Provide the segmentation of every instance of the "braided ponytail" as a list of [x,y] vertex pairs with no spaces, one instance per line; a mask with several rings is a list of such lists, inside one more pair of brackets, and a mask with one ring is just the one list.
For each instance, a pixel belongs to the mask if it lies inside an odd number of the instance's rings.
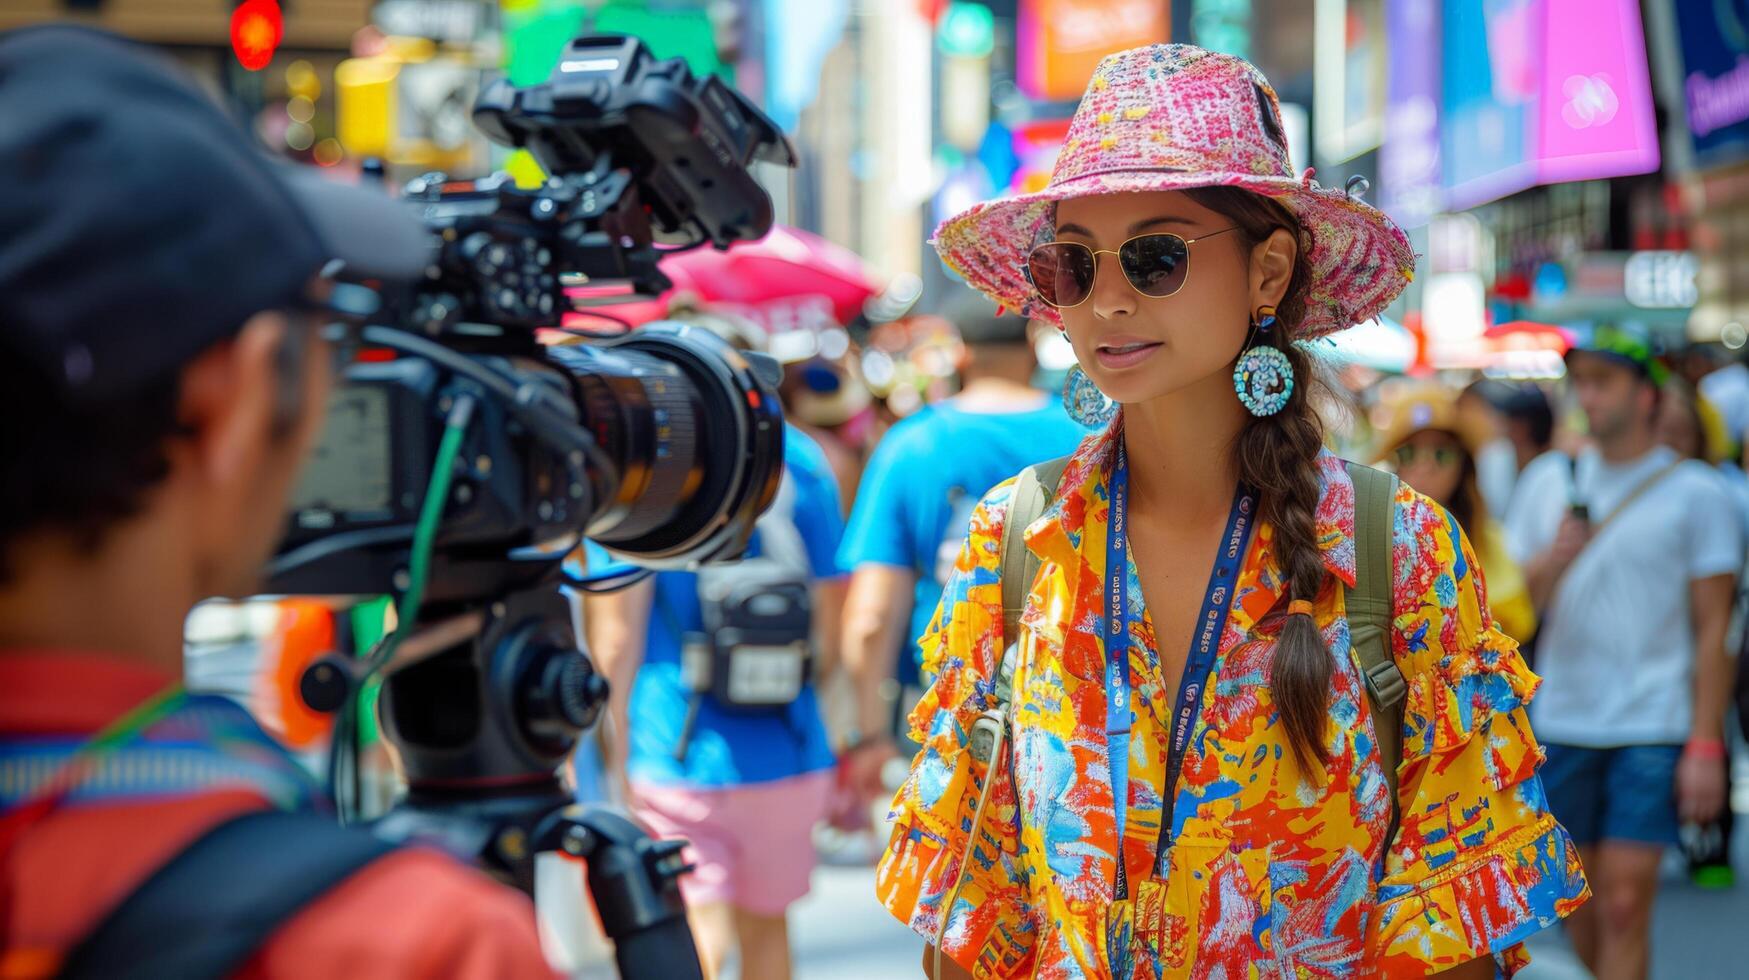
[[[1275,555],[1283,577],[1282,590],[1288,600],[1315,601],[1327,576],[1316,537],[1315,517],[1321,490],[1317,460],[1323,446],[1323,424],[1313,401],[1327,390],[1311,356],[1287,341],[1304,316],[1305,264],[1297,261],[1287,289],[1276,311],[1278,325],[1267,342],[1284,350],[1297,380],[1288,404],[1276,415],[1252,419],[1234,445],[1241,480],[1260,493],[1260,518],[1273,526]],[[1332,672],[1331,656],[1312,616],[1292,615],[1284,617],[1270,669],[1269,685],[1297,762],[1306,769],[1326,763],[1325,737]],[[1277,228],[1288,228],[1304,246],[1305,236],[1297,219],[1274,202],[1245,190],[1221,187],[1186,191],[1193,200],[1235,221],[1249,248],[1264,240]]]
[[[1289,600],[1315,600],[1327,575],[1316,539],[1315,515],[1321,491],[1316,459],[1322,447],[1322,425],[1305,390],[1312,368],[1310,356],[1289,344],[1285,350],[1299,380],[1288,406],[1276,415],[1255,420],[1239,436],[1240,478],[1261,493],[1260,516],[1274,528],[1275,553],[1283,576],[1283,590]],[[1282,623],[1270,671],[1270,688],[1297,760],[1305,768],[1326,762],[1324,742],[1332,668],[1330,656],[1312,616],[1288,615]]]

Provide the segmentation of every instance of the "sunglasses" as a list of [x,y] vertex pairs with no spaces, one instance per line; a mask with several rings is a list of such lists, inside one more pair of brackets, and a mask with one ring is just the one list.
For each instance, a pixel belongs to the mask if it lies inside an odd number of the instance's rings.
[[1049,305],[1061,309],[1078,307],[1091,296],[1097,273],[1099,254],[1115,254],[1125,277],[1135,290],[1145,296],[1159,298],[1170,296],[1183,287],[1188,275],[1189,245],[1237,229],[1230,227],[1191,239],[1168,233],[1151,233],[1129,239],[1116,250],[1096,250],[1082,243],[1060,241],[1041,244],[1029,253],[1025,271],[1038,296]]
[[1431,449],[1406,444],[1396,448],[1394,455],[1399,466],[1409,466],[1414,464],[1418,458],[1429,457],[1437,467],[1445,468],[1456,465],[1460,459],[1459,451],[1450,447],[1442,447]]

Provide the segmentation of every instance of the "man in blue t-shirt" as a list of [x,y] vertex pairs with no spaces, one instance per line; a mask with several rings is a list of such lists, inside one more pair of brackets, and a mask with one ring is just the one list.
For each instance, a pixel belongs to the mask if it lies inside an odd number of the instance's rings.
[[885,794],[879,771],[896,754],[893,679],[900,690],[920,685],[917,640],[928,626],[969,526],[971,513],[984,493],[1030,464],[1070,454],[1088,431],[1067,416],[1059,399],[1030,386],[1038,365],[1033,346],[1045,326],[1014,315],[1000,315],[994,305],[968,289],[955,296],[944,314],[957,325],[967,352],[961,393],[897,423],[880,443],[867,464],[839,555],[839,564],[852,572],[841,655],[856,689],[858,730],[847,760],[851,785],[870,801]]
[[[609,767],[625,781],[634,813],[657,837],[689,839],[687,858],[698,867],[681,882],[706,975],[716,975],[729,951],[739,947],[742,976],[790,976],[786,908],[807,893],[815,856],[810,832],[825,810],[835,766],[812,683],[787,706],[751,709],[726,707],[708,695],[695,696],[681,680],[682,637],[705,632],[697,573],[663,572],[623,592],[586,598],[584,616],[593,656],[612,683],[611,718],[620,737],[609,751]],[[844,529],[837,486],[822,449],[804,433],[787,426],[784,451],[786,488],[778,495],[794,528],[772,528],[763,517],[745,557],[777,556],[766,535],[798,538],[812,579],[816,678],[829,667],[835,638],[819,639],[837,626],[844,593],[835,557]]]

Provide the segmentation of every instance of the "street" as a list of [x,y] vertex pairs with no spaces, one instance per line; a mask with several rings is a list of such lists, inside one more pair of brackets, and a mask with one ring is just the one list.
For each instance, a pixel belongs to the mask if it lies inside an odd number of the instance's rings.
[[875,900],[872,868],[822,867],[815,870],[812,893],[793,909],[791,922],[796,961],[796,980],[881,980],[919,975],[923,941],[887,913]]

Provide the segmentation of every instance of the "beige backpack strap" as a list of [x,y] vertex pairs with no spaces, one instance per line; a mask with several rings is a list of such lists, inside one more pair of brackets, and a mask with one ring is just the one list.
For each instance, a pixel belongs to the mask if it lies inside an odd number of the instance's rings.
[[1350,462],[1346,465],[1355,489],[1355,537],[1357,585],[1346,591],[1346,608],[1353,652],[1364,679],[1375,716],[1375,734],[1393,808],[1387,846],[1394,837],[1400,815],[1397,794],[1397,771],[1401,761],[1401,742],[1407,684],[1391,650],[1393,574],[1392,543],[1399,480],[1395,475]]
[[1017,642],[1019,621],[1040,564],[1037,557],[1025,543],[1024,533],[1049,507],[1070,457],[1061,458],[1028,466],[1019,475],[1011,491],[1008,511],[1001,538],[1001,580],[1003,619],[1002,643],[1005,649]]

